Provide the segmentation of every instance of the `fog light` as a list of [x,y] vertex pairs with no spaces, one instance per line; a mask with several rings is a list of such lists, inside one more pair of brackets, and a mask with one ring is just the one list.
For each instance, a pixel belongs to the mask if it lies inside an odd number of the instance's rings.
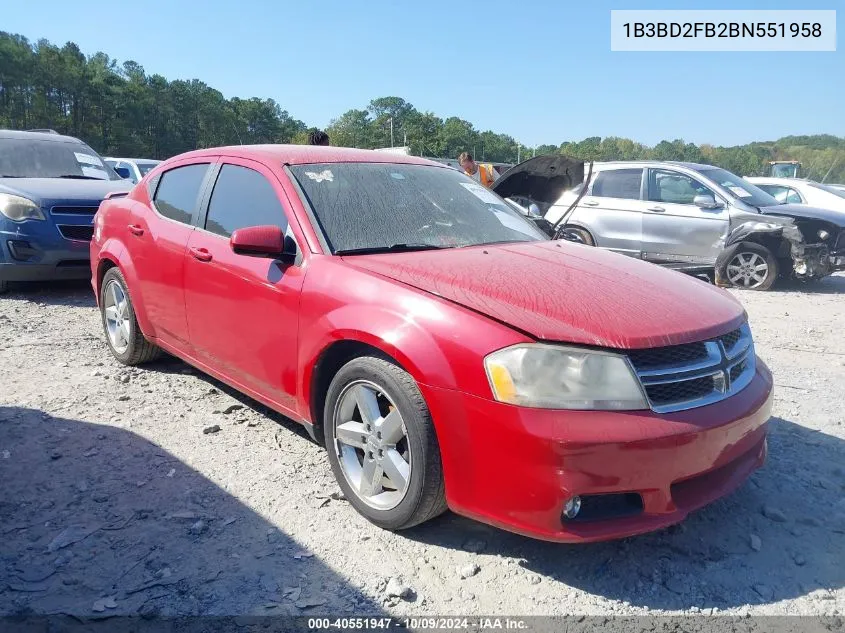
[[563,517],[566,519],[571,519],[575,518],[578,514],[581,508],[581,498],[578,496],[574,496],[565,503],[563,511]]

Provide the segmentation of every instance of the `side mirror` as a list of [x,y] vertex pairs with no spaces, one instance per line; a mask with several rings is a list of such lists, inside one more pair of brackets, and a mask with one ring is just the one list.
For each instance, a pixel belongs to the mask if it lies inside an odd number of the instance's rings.
[[713,210],[720,209],[724,206],[722,204],[717,202],[713,196],[707,195],[698,195],[694,197],[693,204],[700,208],[708,210]]
[[288,263],[294,263],[296,253],[291,249],[286,249],[285,235],[280,227],[272,225],[246,227],[235,230],[230,237],[230,245],[234,253],[248,256],[272,258]]
[[128,167],[114,167],[114,171],[123,179],[134,180],[130,171]]

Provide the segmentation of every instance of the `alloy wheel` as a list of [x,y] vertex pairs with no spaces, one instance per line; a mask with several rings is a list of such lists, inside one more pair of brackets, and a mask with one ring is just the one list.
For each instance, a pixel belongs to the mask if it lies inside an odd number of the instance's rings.
[[382,388],[372,382],[360,380],[348,384],[338,398],[334,413],[335,448],[344,477],[360,500],[377,510],[391,510],[400,504],[408,490],[411,473],[411,462],[407,429],[399,409]]
[[764,257],[759,254],[751,252],[740,252],[733,257],[728,264],[726,270],[729,281],[734,285],[750,288],[754,288],[758,287],[764,283],[769,274],[769,267]]
[[124,289],[117,281],[111,280],[106,287],[104,295],[104,310],[107,332],[110,344],[116,353],[121,354],[125,353],[130,343],[132,334],[131,329],[131,320],[129,312],[129,304]]

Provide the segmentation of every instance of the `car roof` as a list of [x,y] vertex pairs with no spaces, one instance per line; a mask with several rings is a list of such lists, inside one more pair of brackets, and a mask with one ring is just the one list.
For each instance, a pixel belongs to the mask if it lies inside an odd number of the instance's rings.
[[428,165],[442,167],[442,164],[418,157],[377,151],[325,146],[269,144],[265,145],[246,145],[211,148],[188,152],[171,158],[170,160],[214,156],[222,156],[246,158],[268,161],[278,161],[289,165],[303,164],[359,162]]
[[707,164],[677,161],[640,160],[633,160],[629,161],[595,161],[594,166],[623,166],[627,165],[636,166],[655,166],[666,165],[685,168],[697,171],[708,169],[717,169],[717,167],[712,165]]
[[809,184],[813,181],[806,179],[778,177],[762,176],[751,176],[746,178],[751,182],[769,183],[787,186],[792,185]]
[[104,160],[122,161],[129,162],[140,162],[155,163],[159,163],[164,162],[160,159],[138,158],[134,158],[114,157],[108,156],[110,157],[104,157]]
[[73,137],[50,132],[35,132],[14,130],[0,129],[0,139],[27,139],[80,144],[84,144],[80,139]]

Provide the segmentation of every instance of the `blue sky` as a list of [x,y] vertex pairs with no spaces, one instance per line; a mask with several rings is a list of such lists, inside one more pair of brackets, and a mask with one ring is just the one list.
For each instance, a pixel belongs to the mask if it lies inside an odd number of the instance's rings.
[[[229,97],[270,97],[307,124],[322,126],[349,108],[363,108],[373,97],[401,96],[421,110],[430,110],[442,117],[456,115],[473,122],[478,129],[509,133],[526,146],[597,136],[621,135],[649,144],[675,137],[698,143],[730,145],[794,134],[829,133],[845,137],[845,53],[638,53],[610,52],[610,9],[715,8],[798,9],[799,2],[687,2],[523,0],[412,1],[362,0],[283,1],[261,0],[143,0],[138,3],[43,1],[6,3],[0,28],[35,40],[45,38],[59,45],[74,40],[87,55],[100,50],[121,61],[131,59],[169,79],[199,78]],[[808,4],[802,8],[836,9],[843,3],[830,0]]]

